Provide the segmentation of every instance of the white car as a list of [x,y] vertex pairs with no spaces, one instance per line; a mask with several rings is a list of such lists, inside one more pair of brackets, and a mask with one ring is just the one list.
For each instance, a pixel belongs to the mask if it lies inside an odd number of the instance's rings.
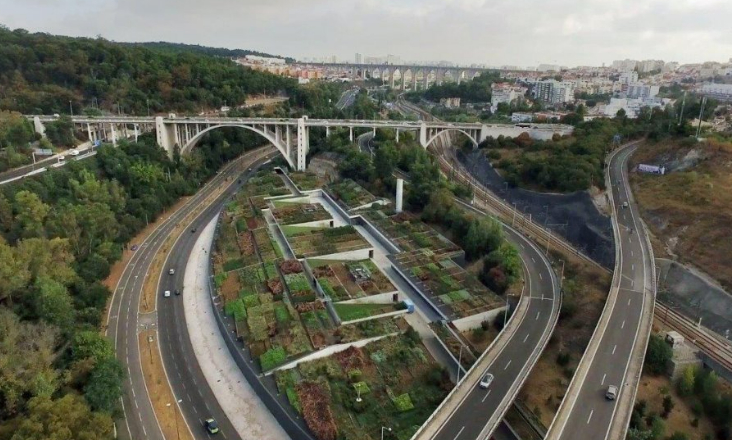
[[170,290],[166,290],[165,292],[164,290],[164,297],[166,297],[166,298],[171,296],[171,292]]
[[485,373],[479,384],[480,388],[485,389],[489,387],[492,382],[494,378],[494,376],[490,373]]
[[172,268],[170,269],[169,270],[169,275],[173,275],[175,274],[175,270],[176,269]]
[[615,400],[617,396],[618,389],[617,386],[611,385],[607,388],[605,395],[605,396],[607,400]]
[[81,153],[76,149],[73,149],[69,151],[69,154],[73,156],[77,156]]

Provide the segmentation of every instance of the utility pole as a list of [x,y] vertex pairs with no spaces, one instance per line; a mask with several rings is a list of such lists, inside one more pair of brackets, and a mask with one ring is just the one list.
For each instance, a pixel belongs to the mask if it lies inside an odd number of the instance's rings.
[[682,105],[680,111],[678,124],[680,125],[682,123],[683,115],[685,104],[686,96],[686,92],[684,92],[684,96],[682,101]]
[[73,111],[72,100],[69,100],[70,112],[71,117],[73,117]]
[[698,125],[696,137],[698,139],[700,135],[701,125],[702,121],[703,113],[707,100],[706,96],[702,98]]

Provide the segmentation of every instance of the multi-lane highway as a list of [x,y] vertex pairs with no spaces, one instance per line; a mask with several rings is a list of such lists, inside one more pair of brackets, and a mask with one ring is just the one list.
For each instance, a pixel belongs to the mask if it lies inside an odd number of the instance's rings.
[[[580,365],[547,436],[548,439],[565,439],[572,440],[624,438],[632,408],[643,358],[649,335],[655,294],[653,259],[646,236],[646,232],[636,205],[633,200],[628,179],[628,160],[638,145],[631,145],[615,152],[610,158],[608,170],[612,196],[617,253],[616,271],[606,309],[581,362],[588,364],[584,368]],[[618,387],[618,397],[614,400],[608,400],[605,395],[610,385]]]
[[95,155],[96,153],[91,146],[85,145],[75,149],[79,155],[72,154],[71,150],[43,159],[35,161],[36,163],[19,167],[0,173],[0,185],[5,184],[46,171],[50,168],[63,166],[68,162],[74,160],[82,160]]
[[[234,186],[238,185],[238,176],[256,160],[260,161],[275,151],[270,147],[250,153],[229,164],[195,195],[154,230],[139,246],[125,268],[113,296],[108,315],[108,335],[114,342],[117,355],[127,372],[122,401],[125,417],[124,425],[118,427],[118,431],[123,438],[136,439],[164,439],[152,408],[142,371],[138,333],[147,329],[157,329],[156,335],[162,341],[160,346],[167,369],[177,364],[180,368],[167,373],[176,375],[173,384],[173,391],[187,420],[197,421],[198,417],[189,416],[205,410],[201,417],[214,416],[220,424],[225,435],[237,438],[236,432],[219,406],[195,361],[185,327],[185,321],[172,324],[171,315],[182,309],[182,305],[176,303],[177,298],[163,298],[158,295],[158,316],[154,313],[141,315],[138,311],[141,293],[146,277],[160,275],[149,272],[154,255],[160,250],[165,240],[190,213],[199,208],[222,185],[228,186],[229,190],[214,201],[195,221],[202,224],[219,210],[224,199],[234,191]],[[191,234],[184,231],[183,237],[176,246],[190,245]],[[205,437],[203,430],[191,425],[195,438]],[[167,280],[163,281],[174,283],[179,280]],[[195,397],[188,397],[193,392]]]

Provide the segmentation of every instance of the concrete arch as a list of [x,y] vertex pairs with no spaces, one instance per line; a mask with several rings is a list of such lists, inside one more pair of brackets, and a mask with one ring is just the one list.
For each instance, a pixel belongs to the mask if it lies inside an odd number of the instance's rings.
[[476,148],[479,145],[476,139],[468,132],[462,129],[454,128],[446,128],[448,129],[443,129],[439,131],[429,139],[427,141],[425,145],[423,145],[424,149],[428,148],[435,139],[446,132],[451,131],[456,131],[461,133],[467,136],[473,143]]
[[188,143],[181,148],[181,155],[189,153],[196,145],[199,140],[203,137],[203,135],[215,129],[227,127],[242,128],[252,131],[262,136],[275,146],[280,152],[286,160],[292,169],[296,169],[296,165],[288,154],[288,149],[286,145],[274,137],[274,133],[270,134],[248,125],[214,125],[203,130],[190,139]]

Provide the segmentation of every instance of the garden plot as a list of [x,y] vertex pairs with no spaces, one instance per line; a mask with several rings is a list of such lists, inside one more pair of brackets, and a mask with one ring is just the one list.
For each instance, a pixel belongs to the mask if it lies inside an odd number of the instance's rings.
[[335,254],[346,252],[369,249],[371,246],[357,231],[353,226],[342,226],[333,228],[317,228],[287,229],[288,233],[287,239],[294,253],[297,258],[305,258]]
[[281,176],[271,171],[262,170],[249,179],[247,183],[238,193],[241,197],[246,197],[259,196],[270,197],[286,195],[291,193]]
[[328,186],[328,190],[336,201],[340,201],[351,209],[357,208],[377,201],[377,198],[355,182],[349,179],[345,179],[337,183],[332,184]]
[[434,253],[428,249],[399,253],[395,259],[401,269],[406,271],[415,279],[419,280],[423,284],[422,291],[440,306],[446,306],[458,319],[494,310],[505,305],[504,300],[487,288],[474,276],[449,259]]
[[332,220],[331,216],[321,204],[313,203],[294,203],[272,209],[272,214],[279,224],[284,225],[289,225],[302,224],[320,221]]
[[342,322],[346,322],[359,320],[394,312],[406,309],[403,303],[374,304],[372,303],[337,303],[333,305]]
[[370,343],[362,348],[353,347],[328,357],[301,364],[294,368],[277,372],[275,377],[279,391],[285,394],[295,410],[301,414],[315,437],[321,440],[369,440],[381,438],[381,426],[388,426],[393,429],[391,438],[409,439],[439,404],[453,386],[447,374],[431,357],[415,332],[410,329],[404,334],[386,338]]
[[343,260],[323,260],[311,259],[307,261],[323,291],[334,302],[346,301],[396,291],[397,289],[376,265],[370,260],[347,261]]
[[309,191],[319,189],[326,183],[316,175],[312,173],[306,172],[289,172],[288,176],[293,182],[299,190],[304,191]]
[[413,215],[405,212],[390,216],[380,210],[373,209],[365,211],[365,216],[382,231],[403,251],[410,251],[420,249],[427,249],[446,258],[451,258],[463,253],[462,249],[430,227]]

